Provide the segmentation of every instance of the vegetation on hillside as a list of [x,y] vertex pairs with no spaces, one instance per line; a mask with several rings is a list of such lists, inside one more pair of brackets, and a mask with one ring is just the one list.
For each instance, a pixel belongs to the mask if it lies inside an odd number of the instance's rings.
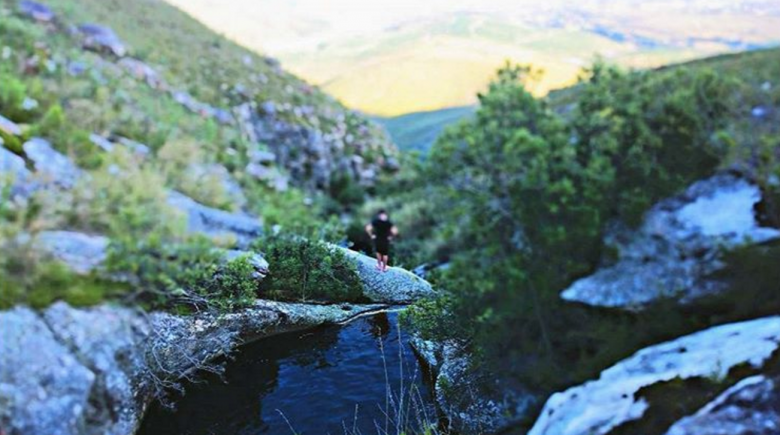
[[[382,131],[325,94],[282,70],[276,61],[251,52],[215,34],[180,11],[160,1],[45,1],[57,17],[51,22],[39,22],[22,14],[16,0],[1,0],[0,5],[0,115],[21,127],[21,135],[0,130],[0,145],[28,161],[28,169],[34,169],[22,145],[36,136],[50,141],[54,149],[68,157],[81,171],[72,186],[41,188],[23,201],[11,201],[11,191],[4,191],[0,205],[0,244],[6,254],[0,262],[3,307],[21,302],[42,307],[60,298],[77,305],[90,305],[109,298],[167,308],[215,305],[232,307],[246,304],[250,294],[258,294],[245,283],[255,282],[242,259],[222,264],[217,249],[233,247],[233,239],[206,240],[185,231],[184,216],[172,209],[167,197],[176,190],[207,206],[261,217],[267,226],[295,227],[319,222],[327,214],[364,201],[365,188],[356,189],[348,174],[334,174],[343,181],[322,191],[278,187],[245,171],[252,153],[265,150],[267,144],[251,143],[238,124],[229,120],[231,108],[237,104],[272,102],[277,119],[329,135],[343,135],[346,154],[369,160],[382,158],[387,142]],[[36,249],[34,241],[41,231],[63,229],[107,236],[112,241],[102,276],[79,277]],[[110,26],[128,47],[130,57],[120,59],[111,53],[84,49],[81,36],[73,29],[84,22]],[[139,65],[155,71],[139,78]],[[269,169],[284,175],[286,168],[277,166]],[[125,284],[113,282],[120,276]]]
[[[414,249],[398,246],[399,252],[422,252],[433,257],[414,257],[413,261],[448,260],[451,266],[432,275],[443,294],[437,300],[420,302],[407,312],[408,323],[426,338],[464,342],[477,357],[477,363],[508,379],[515,379],[544,394],[591,377],[604,367],[643,346],[717,323],[780,310],[775,295],[776,285],[764,280],[750,289],[755,298],[731,291],[718,303],[719,309],[698,306],[680,307],[664,301],[639,314],[607,312],[565,303],[558,294],[575,279],[591,272],[607,253],[602,241],[607,224],[618,220],[635,226],[649,206],[722,167],[738,166],[767,189],[767,196],[776,198],[780,173],[775,123],[755,118],[750,109],[759,106],[775,111],[780,107],[775,80],[780,72],[777,50],[745,55],[756,64],[749,74],[735,72],[712,63],[666,70],[626,73],[598,62],[587,70],[565,109],[535,98],[527,91],[527,83],[536,79],[534,69],[509,65],[500,71],[480,101],[475,117],[447,130],[435,144],[427,161],[419,164],[410,178],[395,181],[399,198],[420,197],[425,201],[400,207],[403,215],[410,208],[421,208],[417,215],[430,217],[414,233],[427,236],[425,243],[413,242]],[[778,260],[775,247],[742,254],[754,260],[735,261],[728,275],[735,285],[750,275],[747,264]],[[777,217],[775,208],[766,215]],[[387,203],[398,204],[392,196]]]

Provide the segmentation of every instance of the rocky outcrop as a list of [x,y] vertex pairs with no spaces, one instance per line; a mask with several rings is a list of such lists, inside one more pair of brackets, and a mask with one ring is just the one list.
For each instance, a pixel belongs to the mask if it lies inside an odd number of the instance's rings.
[[667,431],[665,435],[775,435],[780,433],[780,377],[770,378],[762,375],[758,375],[744,379],[726,391],[693,415],[685,418],[676,423]]
[[132,434],[138,425],[146,403],[135,400],[149,394],[148,381],[145,377],[145,363],[142,350],[144,342],[152,326],[141,312],[127,308],[106,305],[88,309],[75,309],[64,303],[56,303],[41,314],[43,318],[59,343],[63,344],[78,361],[93,374],[95,379],[87,401],[82,406],[81,414],[85,422],[84,433],[95,434]]
[[109,240],[102,236],[91,235],[70,231],[44,231],[37,234],[34,241],[36,248],[51,255],[55,259],[65,264],[73,271],[80,274],[87,274],[99,268],[106,261]]
[[11,199],[24,198],[28,197],[34,189],[31,184],[32,174],[26,167],[25,161],[19,156],[9,151],[4,148],[0,147],[0,190],[4,190],[8,185]]
[[96,434],[129,435],[135,432],[146,408],[160,388],[173,386],[183,380],[193,378],[199,369],[213,369],[212,360],[250,341],[280,333],[304,329],[320,325],[344,323],[358,316],[383,309],[383,305],[355,305],[323,306],[258,301],[253,307],[229,314],[207,313],[191,316],[181,316],[165,313],[146,314],[137,310],[107,305],[86,309],[73,308],[64,303],[58,303],[39,314],[25,307],[0,312],[0,323],[3,327],[3,338],[0,342],[0,404],[0,421],[7,435],[43,435]]
[[24,152],[26,156],[32,163],[35,169],[36,173],[40,175],[45,183],[52,183],[64,189],[72,189],[83,173],[68,157],[55,150],[49,142],[41,138],[33,138],[23,144]]
[[780,317],[776,316],[715,327],[665,343],[649,347],[603,371],[598,379],[553,395],[549,398],[529,435],[605,435],[623,423],[640,419],[646,413],[653,411],[652,406],[637,394],[640,389],[675,379],[706,378],[725,378],[731,369],[739,365],[745,365],[759,370],[780,346]]
[[365,296],[372,301],[377,302],[400,304],[409,303],[419,299],[432,296],[433,290],[430,284],[423,279],[404,269],[393,267],[389,268],[387,272],[379,272],[376,268],[376,260],[360,253],[344,248],[339,248],[356,263],[358,275],[363,284]]
[[186,219],[188,232],[199,233],[211,237],[233,237],[240,248],[245,249],[254,240],[262,234],[262,223],[260,219],[243,213],[232,213],[205,206],[180,193],[171,191],[168,197],[168,204],[175,209],[183,213]]
[[103,136],[94,133],[89,135],[90,142],[107,152],[112,152],[118,144],[126,148],[135,155],[141,157],[145,157],[151,154],[151,151],[149,147],[143,144],[123,137],[117,136],[112,137],[111,140]]
[[440,344],[413,337],[411,343],[415,351],[435,375],[435,384],[434,393],[438,409],[448,421],[450,427],[455,433],[470,434],[490,434],[499,433],[510,428],[529,415],[539,400],[538,396],[520,387],[511,388],[505,383],[488,373],[475,369],[468,354],[461,345],[453,342]]
[[84,48],[98,52],[112,54],[118,57],[124,57],[127,53],[127,47],[111,28],[101,25],[88,23],[78,26],[77,30],[82,36],[82,45]]
[[[361,125],[350,132],[349,119],[352,114],[338,114],[327,123],[335,125],[327,130],[314,128],[288,122],[278,117],[276,105],[269,101],[259,106],[253,103],[247,103],[237,106],[234,110],[242,131],[249,142],[253,144],[267,144],[274,156],[274,161],[289,173],[294,184],[313,189],[328,189],[336,176],[343,177],[359,184],[368,186],[373,185],[377,177],[383,170],[392,169],[391,156],[396,151],[386,139],[378,139],[376,133],[372,133],[367,125]],[[311,107],[302,107],[295,110],[300,116],[307,117]],[[256,164],[250,167],[263,175],[260,166]]]
[[56,339],[41,317],[29,309],[20,307],[0,314],[0,324],[2,328],[2,338],[0,346],[0,422],[7,434],[52,435],[82,434],[86,423],[85,414],[95,377],[94,373],[84,367],[66,347]]
[[47,23],[54,21],[55,15],[51,9],[45,5],[35,2],[27,0],[19,1],[18,10],[20,14],[40,22]]
[[723,251],[747,244],[764,242],[780,237],[780,230],[760,226],[755,216],[754,208],[762,199],[760,188],[745,180],[729,174],[720,174],[692,185],[682,194],[660,202],[646,214],[643,224],[638,230],[613,229],[605,243],[618,251],[618,260],[613,265],[599,269],[596,273],[576,282],[562,293],[563,299],[603,307],[637,308],[662,298],[674,298],[684,302],[722,291],[725,286],[721,283],[710,279],[709,275],[725,266],[722,257]]

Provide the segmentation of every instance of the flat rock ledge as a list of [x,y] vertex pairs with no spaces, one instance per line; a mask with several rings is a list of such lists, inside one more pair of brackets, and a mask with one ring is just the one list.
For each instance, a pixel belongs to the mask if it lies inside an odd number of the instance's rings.
[[[605,435],[625,422],[639,420],[648,412],[652,413],[652,406],[643,398],[638,396],[640,389],[675,379],[712,378],[724,379],[733,367],[745,365],[759,371],[780,347],[780,315],[754,320],[718,326],[668,342],[649,347],[603,371],[598,379],[553,395],[549,398],[529,435]],[[683,419],[672,428],[669,435],[686,434],[709,434],[726,433],[733,435],[742,432],[723,432],[693,431],[696,421],[706,414],[714,416],[728,403],[732,403],[739,391],[748,394],[747,388],[753,384],[744,385],[745,381],[724,393],[722,397],[690,419]],[[742,403],[744,415],[761,412],[761,403]],[[736,416],[720,413],[720,417],[727,420]],[[776,387],[772,383],[770,394],[777,396]],[[746,432],[751,433],[778,433],[774,432]],[[764,385],[764,390],[770,389],[770,385]],[[749,424],[746,420],[739,424]]]
[[376,260],[360,253],[344,248],[340,248],[356,265],[358,274],[364,289],[364,295],[370,300],[374,302],[397,304],[407,304],[423,298],[432,296],[434,291],[430,283],[416,275],[402,268],[392,267],[385,272],[380,272],[375,268]]
[[209,366],[217,357],[228,354],[242,344],[273,335],[325,325],[345,323],[360,316],[386,309],[388,305],[312,305],[258,300],[253,307],[229,314],[207,313],[189,316],[180,316],[162,312],[146,313],[136,309],[107,305],[78,310],[60,301],[40,313],[23,306],[0,312],[0,368],[0,425],[7,435],[133,434],[137,430],[146,409],[160,389],[194,377],[199,369]]
[[780,230],[761,226],[755,214],[755,206],[762,201],[762,193],[758,187],[747,180],[728,173],[722,173],[693,184],[680,194],[662,201],[648,211],[640,228],[633,231],[616,224],[605,238],[605,244],[614,248],[618,254],[617,260],[599,269],[592,275],[579,280],[561,293],[564,300],[600,307],[639,309],[660,299],[670,298],[686,303],[705,296],[720,293],[726,286],[708,276],[726,266],[722,259],[722,252],[735,248],[780,239]]
[[686,417],[676,423],[667,431],[666,435],[772,435],[780,433],[780,377],[769,377],[758,375],[744,379],[723,393],[692,416]]

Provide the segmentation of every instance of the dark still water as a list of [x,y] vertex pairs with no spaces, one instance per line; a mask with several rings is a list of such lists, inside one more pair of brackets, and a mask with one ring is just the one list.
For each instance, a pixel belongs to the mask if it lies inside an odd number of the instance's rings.
[[397,329],[397,313],[385,313],[359,319],[345,326],[336,326],[276,336],[245,346],[227,366],[225,382],[217,378],[208,378],[207,382],[188,386],[186,395],[178,401],[175,412],[154,405],[144,421],[138,435],[239,435],[269,434],[278,435],[373,434],[396,433],[396,422],[403,421],[405,427],[419,428],[421,420],[436,422],[428,375],[422,371],[404,333]]

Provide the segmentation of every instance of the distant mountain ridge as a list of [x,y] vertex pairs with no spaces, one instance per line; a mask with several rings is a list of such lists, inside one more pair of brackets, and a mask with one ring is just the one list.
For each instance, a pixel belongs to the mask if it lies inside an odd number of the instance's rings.
[[300,0],[286,4],[265,0],[227,0],[218,4],[210,0],[166,0],[243,45],[279,58],[287,69],[322,87],[349,106],[374,115],[386,117],[474,104],[476,93],[482,91],[495,70],[507,60],[543,68],[547,74],[534,90],[538,96],[574,83],[581,67],[590,63],[596,54],[622,66],[645,68],[739,50],[752,49],[780,42],[780,6],[772,0],[757,0],[713,3],[708,1],[637,2],[546,2],[493,0],[480,2],[464,0],[426,2],[424,8],[382,0],[375,0],[369,4],[349,3],[333,9],[317,7],[312,0]]
[[397,146],[403,151],[409,152],[414,151],[423,155],[427,154],[437,138],[447,126],[457,122],[472,115],[477,108],[474,106],[464,106],[424,112],[412,113],[390,118],[375,118],[376,121],[383,125]]

